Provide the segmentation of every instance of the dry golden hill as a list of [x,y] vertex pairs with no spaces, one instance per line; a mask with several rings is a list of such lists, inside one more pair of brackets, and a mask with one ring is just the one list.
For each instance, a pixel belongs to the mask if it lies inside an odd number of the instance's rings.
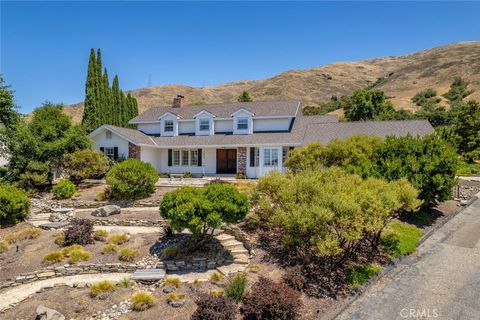
[[[354,62],[340,62],[304,70],[290,70],[268,79],[262,80],[239,81],[211,87],[193,87],[181,85],[170,85],[155,87],[148,87],[131,91],[138,101],[141,112],[153,106],[169,105],[174,97],[178,94],[184,95],[188,101],[204,101],[208,103],[229,102],[235,101],[237,96],[245,89],[256,100],[301,99],[304,105],[316,105],[328,101],[332,95],[341,96],[351,94],[354,89],[375,85],[375,88],[383,89],[398,108],[416,109],[410,100],[415,93],[425,88],[434,88],[441,94],[445,93],[455,77],[462,77],[467,80],[475,91],[469,98],[480,100],[480,42],[460,42],[406,55],[365,60]],[[80,103],[65,108],[65,113],[69,114],[76,122],[80,121],[84,106]]]

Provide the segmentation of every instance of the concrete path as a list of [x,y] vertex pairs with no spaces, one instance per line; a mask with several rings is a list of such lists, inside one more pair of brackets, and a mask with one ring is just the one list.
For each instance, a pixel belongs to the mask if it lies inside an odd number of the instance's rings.
[[105,230],[110,233],[116,233],[125,232],[129,234],[137,234],[154,233],[158,233],[162,231],[159,227],[155,227],[127,226],[94,226],[94,230],[102,229]]
[[363,319],[367,320],[382,319],[463,319],[480,319],[480,198],[439,229],[419,247],[416,254],[400,264],[370,288],[358,299],[347,308],[337,319]]
[[480,176],[458,176],[459,179],[463,180],[476,181],[480,182]]
[[71,286],[75,283],[90,283],[104,280],[108,280],[116,282],[124,278],[131,277],[131,273],[108,273],[104,274],[87,274],[52,278],[21,285],[4,291],[0,293],[0,311],[4,310],[26,299],[42,289],[54,287],[54,285],[63,284]]

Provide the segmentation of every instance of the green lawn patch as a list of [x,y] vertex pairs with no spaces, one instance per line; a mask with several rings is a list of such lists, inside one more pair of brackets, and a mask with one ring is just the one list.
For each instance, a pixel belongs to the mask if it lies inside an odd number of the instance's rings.
[[480,175],[480,163],[468,163],[464,161],[461,161],[456,173],[459,176],[476,176]]
[[357,288],[362,286],[367,283],[370,279],[382,270],[381,266],[374,264],[368,264],[364,265],[358,265],[354,266],[348,271],[347,276],[347,281],[353,288]]
[[383,233],[381,239],[381,245],[384,251],[392,257],[396,258],[403,255],[407,255],[413,253],[418,245],[422,234],[421,230],[414,226],[406,223],[400,222],[392,222]]

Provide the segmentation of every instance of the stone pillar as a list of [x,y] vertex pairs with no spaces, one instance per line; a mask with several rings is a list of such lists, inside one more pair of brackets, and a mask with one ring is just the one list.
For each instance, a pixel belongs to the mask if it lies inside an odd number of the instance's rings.
[[141,147],[137,145],[133,144],[129,142],[128,147],[129,151],[128,152],[128,157],[140,160],[141,158]]
[[245,147],[239,147],[237,150],[237,173],[242,173],[245,175],[246,175],[247,157],[247,148]]

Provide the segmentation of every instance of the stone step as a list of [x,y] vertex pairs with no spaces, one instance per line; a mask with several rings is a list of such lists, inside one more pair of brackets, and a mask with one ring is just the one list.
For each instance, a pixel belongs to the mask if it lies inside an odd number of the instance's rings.
[[225,232],[221,229],[216,229],[213,231],[213,235],[216,236],[217,236],[224,233]]
[[234,263],[235,264],[226,265],[219,267],[216,269],[224,275],[227,276],[240,272],[244,272],[246,268],[246,266],[247,265]]
[[215,237],[218,240],[223,243],[231,240],[235,240],[235,238],[233,236],[223,233]]
[[232,251],[233,250],[243,250],[245,249],[242,243],[226,243],[228,244],[223,244],[223,247],[228,250]]
[[244,248],[242,249],[240,249],[230,250],[230,253],[234,256],[243,255],[247,255],[248,257],[249,251]]
[[164,278],[165,274],[165,270],[163,269],[138,269],[133,273],[132,278],[133,280],[144,281],[156,281],[161,280]]

